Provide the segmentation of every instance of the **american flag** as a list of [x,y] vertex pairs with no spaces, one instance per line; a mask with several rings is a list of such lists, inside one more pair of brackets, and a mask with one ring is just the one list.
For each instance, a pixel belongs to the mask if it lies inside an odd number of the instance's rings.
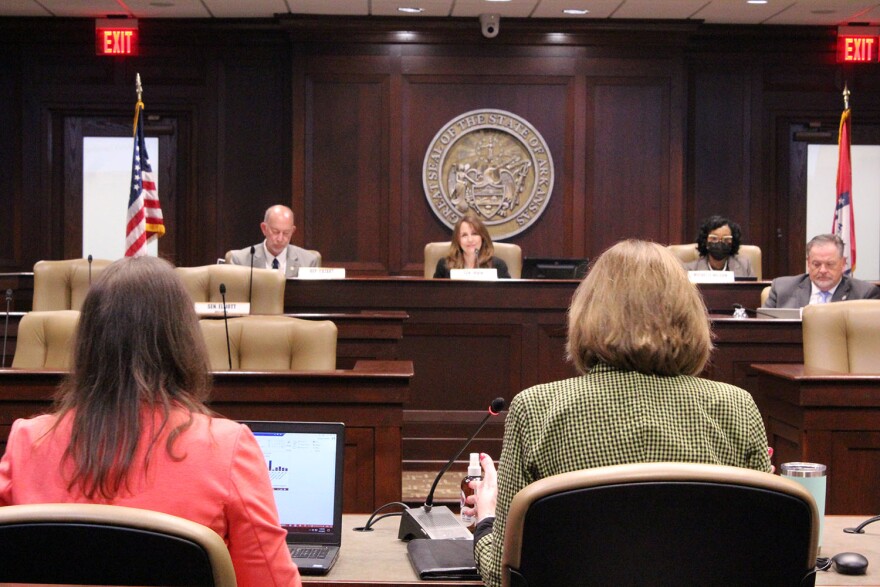
[[843,240],[848,250],[845,273],[851,275],[856,269],[856,245],[854,219],[854,211],[852,197],[852,173],[850,153],[850,125],[851,111],[847,106],[841,116],[839,135],[839,155],[837,177],[837,193],[832,232]]
[[131,187],[127,217],[125,256],[140,256],[146,254],[146,242],[164,235],[165,229],[158,195],[157,184],[149,161],[144,134],[143,122],[141,112],[145,106],[139,99],[136,105],[134,129],[134,146]]

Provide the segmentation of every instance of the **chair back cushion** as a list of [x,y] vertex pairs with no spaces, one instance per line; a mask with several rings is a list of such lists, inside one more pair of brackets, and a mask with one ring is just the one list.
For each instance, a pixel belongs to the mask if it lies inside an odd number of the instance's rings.
[[[762,253],[760,247],[753,245],[741,244],[738,252],[738,256],[748,258],[756,278],[759,280],[763,279],[762,274]],[[688,244],[680,244],[668,245],[667,248],[684,264],[696,261],[699,257],[699,255],[696,243],[690,243]]]
[[[493,242],[496,257],[503,260],[507,265],[511,278],[517,279],[521,278],[522,268],[522,248],[518,245],[509,243]],[[428,279],[433,278],[436,268],[437,262],[447,254],[450,246],[450,242],[430,242],[425,245],[424,254],[424,278]]]
[[865,374],[880,374],[880,304],[880,300],[854,300],[825,304],[807,305],[803,311],[803,333],[804,367],[825,369],[842,373]]
[[250,287],[251,273],[250,267],[220,264],[195,267],[177,267],[176,271],[194,302],[221,302],[220,283],[226,285],[226,302],[247,302],[251,294],[251,314],[271,315],[284,314],[284,295],[286,280],[282,272],[265,269],[253,269],[253,281],[252,292]]
[[80,315],[80,311],[68,310],[57,311],[33,311],[24,315],[19,324],[15,351],[12,368],[27,369],[69,370],[72,363],[73,340]]
[[734,467],[685,463],[650,463],[607,467],[574,472],[543,479],[524,488],[513,500],[504,539],[502,585],[556,586],[561,585],[748,585],[799,585],[813,570],[817,550],[818,514],[813,498],[802,486],[782,477]]
[[80,310],[92,280],[96,279],[105,267],[113,261],[102,259],[93,259],[91,266],[91,277],[87,258],[55,261],[39,261],[34,266],[34,287],[32,309],[36,311],[69,310]]
[[0,513],[0,582],[53,584],[202,586],[235,587],[236,579],[229,553],[221,537],[212,530],[194,522],[159,512],[109,505],[87,504],[32,504],[2,507]]
[[200,323],[207,347],[212,369],[216,371],[225,371],[229,369],[229,352],[232,356],[232,369],[237,370],[276,371],[318,371],[335,370],[336,364],[337,327],[332,321],[313,321],[284,316],[251,316],[229,319],[229,351],[227,351],[226,328],[222,319],[202,319]]

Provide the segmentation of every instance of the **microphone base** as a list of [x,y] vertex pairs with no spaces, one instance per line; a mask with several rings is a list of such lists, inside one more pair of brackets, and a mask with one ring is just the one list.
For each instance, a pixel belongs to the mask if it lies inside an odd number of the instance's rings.
[[426,539],[472,539],[473,537],[469,530],[461,524],[458,517],[447,506],[433,506],[430,511],[426,511],[422,506],[403,510],[399,530],[398,539],[408,541],[415,538]]

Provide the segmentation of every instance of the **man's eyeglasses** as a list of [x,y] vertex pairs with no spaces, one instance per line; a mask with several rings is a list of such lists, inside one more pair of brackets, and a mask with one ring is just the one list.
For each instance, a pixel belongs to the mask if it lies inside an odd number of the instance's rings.
[[733,244],[733,237],[731,236],[719,237],[714,235],[710,235],[706,237],[708,243],[717,243],[722,242],[726,244]]

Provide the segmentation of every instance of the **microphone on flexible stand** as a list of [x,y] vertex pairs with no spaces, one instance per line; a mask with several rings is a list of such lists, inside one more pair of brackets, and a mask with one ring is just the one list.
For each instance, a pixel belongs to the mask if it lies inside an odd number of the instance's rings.
[[93,256],[90,253],[87,258],[88,266],[88,282],[89,286],[91,285],[92,269]]
[[4,328],[3,343],[2,364],[0,364],[0,368],[5,368],[6,351],[8,331],[9,321],[10,307],[13,297],[13,289],[7,289],[5,293],[6,307],[5,325]]
[[424,504],[420,507],[410,508],[403,511],[398,536],[399,540],[409,540],[413,538],[447,539],[460,538],[465,539],[472,538],[471,533],[460,523],[458,519],[447,506],[433,506],[433,500],[434,492],[440,480],[471,442],[482,429],[490,417],[497,415],[505,408],[505,398],[499,397],[491,402],[488,412],[472,435],[467,440],[456,454],[446,464],[435,478]]
[[226,287],[224,283],[219,284],[219,290],[221,295],[223,308],[223,312],[226,336],[227,349],[229,369],[231,372],[232,366],[230,340],[228,326],[228,318],[227,313],[225,296],[226,292]]
[[255,247],[252,245],[250,248],[250,273],[249,286],[248,303],[250,304],[252,301],[252,285],[253,271],[255,251]]

